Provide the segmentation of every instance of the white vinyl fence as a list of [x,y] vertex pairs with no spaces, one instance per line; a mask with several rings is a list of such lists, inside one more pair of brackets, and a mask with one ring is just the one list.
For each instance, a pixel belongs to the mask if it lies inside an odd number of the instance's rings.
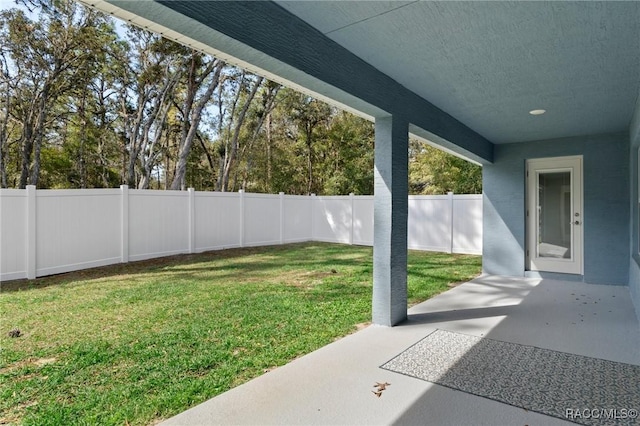
[[[307,241],[320,241],[372,246],[373,242],[373,196],[301,196],[211,192],[135,190],[123,186],[119,189],[66,190],[37,190],[33,186],[24,190],[0,189],[0,281],[42,276],[105,265],[184,253],[192,253],[236,247],[282,244]],[[482,254],[482,195],[449,195],[442,196],[409,196],[408,247],[414,249],[461,253]]]

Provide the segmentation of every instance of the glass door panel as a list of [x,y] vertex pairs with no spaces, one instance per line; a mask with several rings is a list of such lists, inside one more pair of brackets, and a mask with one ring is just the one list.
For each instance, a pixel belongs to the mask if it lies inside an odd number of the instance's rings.
[[527,233],[526,266],[527,270],[578,274],[582,274],[583,266],[582,173],[582,157],[558,157],[554,158],[527,160],[527,202],[526,223]]
[[568,171],[538,172],[538,220],[537,251],[538,257],[572,259],[571,222],[571,170]]

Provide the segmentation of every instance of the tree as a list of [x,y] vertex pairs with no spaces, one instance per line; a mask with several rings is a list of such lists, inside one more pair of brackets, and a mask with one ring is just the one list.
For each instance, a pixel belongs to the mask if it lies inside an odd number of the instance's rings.
[[283,102],[283,107],[290,111],[290,117],[295,124],[298,135],[298,140],[302,140],[306,149],[307,169],[307,184],[306,193],[310,194],[314,192],[319,192],[319,188],[314,184],[314,164],[315,160],[314,143],[319,137],[319,133],[323,130],[323,126],[327,126],[333,113],[332,109],[328,104],[301,93],[288,89]]
[[[182,118],[182,124],[176,171],[170,189],[185,189],[185,177],[189,156],[193,142],[197,135],[203,112],[220,82],[221,73],[225,66],[224,62],[192,50],[188,63],[188,71],[186,75],[185,95],[183,105],[180,111]],[[197,96],[203,87],[205,89],[198,100]]]
[[131,64],[122,70],[122,83],[119,89],[119,113],[121,120],[124,146],[123,155],[123,179],[129,186],[148,189],[151,173],[161,157],[161,146],[163,134],[169,112],[173,104],[174,91],[180,79],[184,57],[176,52],[181,46],[146,31],[131,26],[127,34],[133,47],[133,57],[127,58],[125,64]]
[[[247,190],[256,161],[263,154],[256,147],[257,143],[261,143],[265,145],[267,149],[267,173],[265,187],[269,187],[271,160],[270,154],[271,134],[271,115],[277,103],[278,94],[281,88],[279,84],[266,80],[256,95],[248,112],[247,127],[249,134],[248,139],[242,148],[238,157],[240,163],[242,164],[240,172],[242,175],[242,189]],[[267,125],[263,136],[262,131],[266,121]],[[261,175],[264,181],[264,175]]]
[[9,82],[9,69],[6,59],[3,54],[0,58],[0,143],[0,188],[7,188],[7,178],[6,163],[9,133],[9,107],[11,99],[11,88]]
[[[275,98],[268,87],[270,83],[266,83],[259,102],[249,110],[250,118],[247,123],[248,128],[254,128],[253,121],[264,121],[263,129],[253,141],[245,144],[240,159],[240,170],[235,171],[242,176],[242,188],[254,192],[284,192],[292,194],[308,194],[311,182],[311,191],[318,194],[345,194],[351,192],[362,194],[371,194],[373,190],[373,127],[372,123],[313,100],[312,105],[323,113],[323,119],[313,124],[312,109],[303,104],[312,100],[289,89],[281,89]],[[311,152],[311,174],[309,170],[309,156]],[[300,114],[305,109],[307,114]]]
[[231,175],[232,169],[235,165],[236,159],[241,141],[242,134],[244,124],[247,117],[247,113],[256,94],[264,79],[247,73],[243,71],[235,78],[227,80],[230,82],[229,91],[232,95],[230,98],[232,100],[228,116],[223,113],[222,100],[219,104],[220,120],[220,124],[225,123],[225,128],[220,127],[219,136],[221,137],[220,152],[220,169],[216,186],[217,191],[229,191],[229,179]]
[[322,193],[329,194],[373,194],[374,166],[374,127],[372,123],[347,112],[339,111],[333,116],[328,130],[323,142],[318,149],[322,166],[320,170],[322,182]]
[[13,96],[10,114],[21,126],[21,135],[19,141],[21,148],[21,159],[19,187],[23,188],[28,184],[37,185],[40,173],[42,152],[44,136],[50,124],[50,113],[54,103],[62,96],[70,91],[78,81],[77,77],[88,70],[101,47],[99,33],[109,29],[102,14],[79,6],[72,2],[55,2],[55,7],[41,8],[38,21],[31,20],[22,10],[14,9],[0,13],[0,42],[5,56],[11,64],[8,68],[10,73],[9,80],[14,82],[12,89]]
[[414,194],[445,194],[450,191],[455,193],[470,194],[482,193],[482,168],[477,165],[416,140],[410,140],[409,178],[410,192]]
[[[70,186],[84,188],[117,186],[121,183],[117,171],[118,139],[114,129],[117,118],[116,109],[117,81],[123,67],[116,59],[123,56],[126,46],[118,39],[111,22],[107,20],[104,24],[110,26],[99,34],[101,49],[95,51],[93,59],[89,64],[78,72],[74,86],[66,96],[62,96],[52,109],[59,119],[49,133],[55,141],[55,133],[61,136],[57,149],[71,162],[67,177]],[[60,186],[60,183],[53,183],[49,186]],[[47,164],[43,162],[43,168],[47,169]]]

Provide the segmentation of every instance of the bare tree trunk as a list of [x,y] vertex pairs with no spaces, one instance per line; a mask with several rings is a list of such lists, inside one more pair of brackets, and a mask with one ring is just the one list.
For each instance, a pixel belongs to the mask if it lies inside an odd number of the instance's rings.
[[41,92],[39,93],[38,98],[30,108],[23,122],[23,128],[22,139],[24,144],[22,151],[21,171],[19,187],[23,189],[29,184],[34,185],[38,184],[40,168],[40,158],[47,108],[47,99],[49,95],[49,90],[48,83],[45,83]]
[[313,176],[313,164],[312,141],[312,129],[309,125],[306,131],[306,142],[308,154],[308,159],[307,163],[308,169],[308,176],[307,193],[309,196],[312,192]]
[[23,144],[21,155],[21,172],[19,182],[19,188],[24,189],[28,183],[32,152],[33,152],[33,135],[32,137],[33,130],[31,120],[26,120],[23,124],[22,140]]
[[80,117],[80,123],[81,127],[80,132],[79,163],[80,185],[83,189],[87,187],[87,176],[85,154],[85,146],[87,138],[87,128],[86,105],[86,91],[84,88],[78,112]]
[[266,138],[267,160],[267,189],[270,194],[273,186],[272,183],[273,182],[272,175],[272,154],[271,150],[272,142],[272,137],[271,133],[272,129],[272,115],[270,110],[267,116]]
[[47,110],[46,105],[46,96],[43,95],[40,104],[40,108],[36,130],[34,145],[33,167],[30,180],[31,184],[37,186],[39,181],[41,158],[41,151],[44,134],[44,125],[45,123]]
[[142,148],[143,154],[141,159],[142,167],[142,176],[138,187],[141,189],[148,189],[151,181],[153,169],[155,168],[162,153],[156,150],[156,146],[160,145],[163,137],[163,130],[166,126],[167,119],[171,104],[167,98],[161,104],[158,115],[155,119],[157,128],[154,136],[149,143],[149,136],[150,126],[144,128],[146,133],[143,138],[144,143]]
[[0,127],[0,188],[7,188],[7,180],[5,160],[5,148],[6,142],[5,144],[6,139],[4,133]]
[[271,113],[275,106],[275,100],[280,87],[269,84],[266,93],[264,93],[262,99],[263,109],[259,119],[253,131],[253,135],[249,140],[242,148],[241,153],[238,157],[238,161],[245,160],[245,166],[242,175],[242,189],[245,190],[248,182],[248,179],[252,165],[252,149],[254,144],[257,140],[266,119],[271,119]]
[[5,150],[4,145],[0,139],[0,188],[7,188],[7,178],[5,160]]
[[[170,158],[169,151],[171,150],[171,146],[168,146],[167,153],[166,151],[165,158],[165,164],[164,168],[165,172],[164,181],[164,190],[166,190],[170,187],[168,185],[170,165]],[[170,141],[167,143],[169,144],[172,142]]]
[[[236,93],[232,106],[229,120],[226,126],[227,130],[224,137],[224,145],[222,149],[219,171],[216,184],[216,191],[225,191],[223,183],[224,181],[224,171],[228,163],[231,149],[229,135],[230,134],[235,122],[235,112],[241,95],[246,73],[243,72],[240,79],[240,84]],[[223,100],[221,96],[218,104],[219,110],[219,116],[223,118]],[[220,118],[219,123],[218,135],[222,135],[223,125],[222,127],[223,120]]]
[[9,132],[8,131],[9,112],[10,92],[9,82],[5,80],[6,90],[4,94],[3,107],[4,112],[0,116],[0,188],[7,188],[6,159],[6,148],[8,141]]
[[195,94],[204,79],[213,71],[212,79],[206,91],[202,96],[196,105],[195,109],[191,110],[191,104],[185,110],[191,112],[184,117],[185,123],[189,125],[183,127],[182,138],[180,146],[180,151],[176,167],[176,171],[171,186],[172,190],[180,189],[185,190],[185,179],[187,163],[193,141],[196,136],[201,119],[203,110],[212,97],[213,93],[218,86],[221,72],[225,65],[224,63],[216,60],[207,69],[203,74],[202,78],[199,83],[194,79],[190,79],[190,93],[193,89],[193,96],[187,96],[187,101],[193,105]]
[[126,121],[134,121],[128,125],[127,146],[125,150],[129,155],[126,176],[127,184],[134,188],[136,184],[136,165],[140,164],[141,177],[140,185],[148,185],[149,175],[153,169],[157,156],[155,149],[158,139],[151,135],[153,127],[157,130],[156,136],[160,136],[162,127],[170,108],[173,91],[180,78],[180,73],[176,72],[172,75],[165,74],[165,79],[160,88],[159,93],[152,97],[148,87],[138,92],[137,111],[133,118],[127,114],[126,102],[122,99],[121,114]]
[[108,164],[109,162],[106,156],[105,151],[107,127],[107,116],[106,118],[107,111],[105,91],[106,89],[104,80],[100,80],[100,84],[98,97],[99,103],[98,107],[99,127],[98,152],[100,171],[100,177],[102,181],[102,186],[107,189],[110,185],[108,173]]
[[200,143],[200,145],[204,152],[207,159],[207,162],[210,168],[214,171],[215,167],[214,161],[209,150],[205,144],[205,143],[202,137],[198,134],[199,135],[195,135]]
[[127,140],[125,135],[122,135],[121,164],[121,184],[129,184],[127,174]]
[[263,80],[260,76],[256,81],[242,108],[235,126],[233,137],[231,141],[231,149],[223,171],[222,180],[222,190],[223,192],[228,190],[229,176],[237,154],[240,132],[250,105],[255,96],[257,91]]
[[[132,188],[136,188],[135,170],[136,162],[137,162],[140,150],[140,145],[138,141],[140,137],[140,130],[144,116],[144,110],[148,97],[147,93],[138,93],[138,98],[136,115],[133,122],[133,126],[126,126],[128,129],[126,137],[127,145],[123,148],[123,153],[127,156],[126,161],[126,165],[125,180],[128,186]],[[123,96],[121,106],[125,120],[127,120],[127,107]]]

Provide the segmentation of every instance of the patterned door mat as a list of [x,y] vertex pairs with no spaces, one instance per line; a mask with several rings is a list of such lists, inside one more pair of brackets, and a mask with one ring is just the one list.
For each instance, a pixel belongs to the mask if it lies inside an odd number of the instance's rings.
[[588,425],[627,425],[640,424],[637,413],[640,408],[640,366],[604,360],[441,330],[437,330],[426,337],[385,364],[381,368],[424,380],[468,393],[565,420]]

